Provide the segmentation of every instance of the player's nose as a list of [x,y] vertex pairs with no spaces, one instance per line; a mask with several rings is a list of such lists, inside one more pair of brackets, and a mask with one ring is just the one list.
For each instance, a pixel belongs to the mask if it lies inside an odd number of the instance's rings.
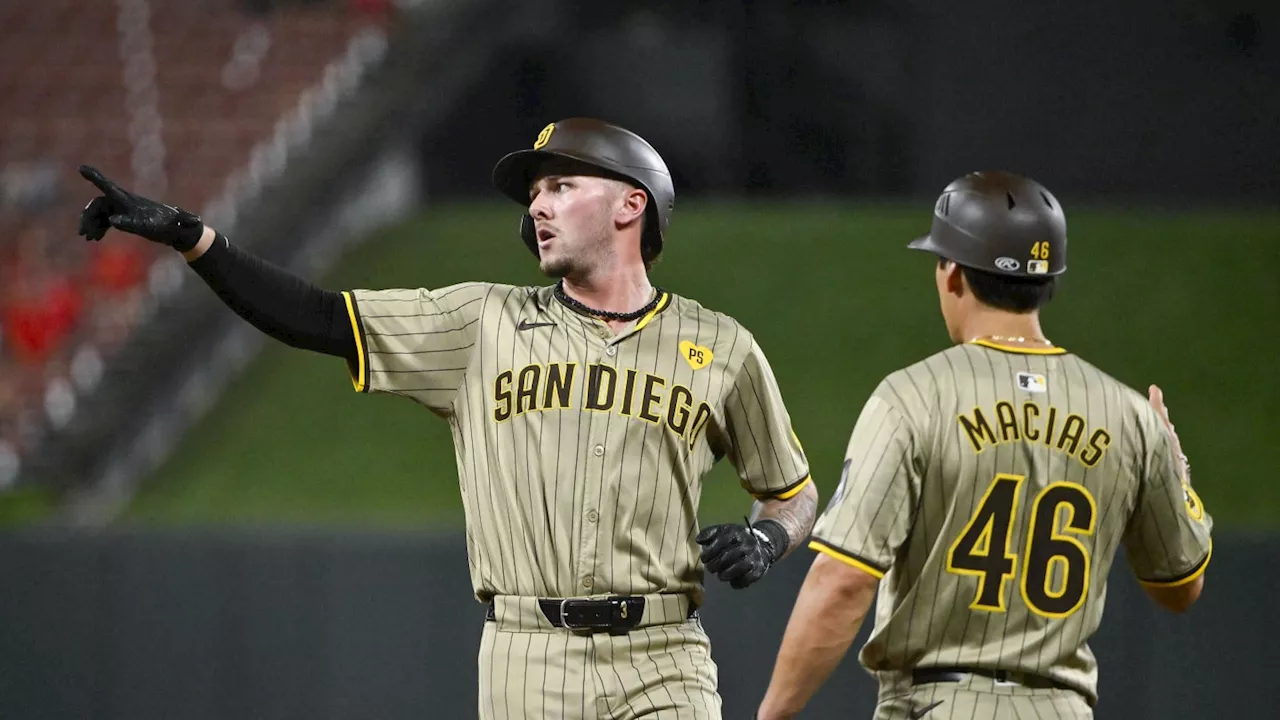
[[528,209],[529,215],[535,219],[549,219],[553,213],[550,200],[547,193],[537,193],[531,200]]

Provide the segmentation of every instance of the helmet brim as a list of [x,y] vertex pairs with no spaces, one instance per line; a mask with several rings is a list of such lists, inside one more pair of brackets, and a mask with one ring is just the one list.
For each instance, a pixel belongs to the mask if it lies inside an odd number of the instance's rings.
[[934,242],[930,234],[916,238],[907,244],[907,248],[930,252],[941,255],[943,253]]
[[525,149],[509,153],[500,159],[493,169],[492,178],[495,187],[505,196],[522,205],[528,206],[530,202],[530,190],[542,165],[551,160],[569,161],[582,167],[575,169],[575,174],[605,177],[619,179],[634,185],[635,181],[598,166],[590,158],[579,156],[571,152]]

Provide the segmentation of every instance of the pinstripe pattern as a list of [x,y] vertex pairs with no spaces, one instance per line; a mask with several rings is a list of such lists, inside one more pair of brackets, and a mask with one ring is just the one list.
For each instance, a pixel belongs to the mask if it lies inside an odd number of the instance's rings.
[[874,715],[874,720],[909,720],[913,713],[929,708],[918,720],[1090,720],[1093,716],[1092,710],[1081,696],[1070,691],[1030,689],[1016,686],[999,686],[988,679],[979,677],[959,683],[928,684],[890,693],[882,693]]
[[[734,320],[682,297],[665,295],[655,312],[617,335],[603,322],[578,314],[555,300],[552,289],[466,283],[436,290],[353,290],[346,297],[361,351],[352,377],[357,390],[406,396],[451,423],[467,527],[468,557],[475,596],[574,597],[619,594],[684,594],[702,603],[702,570],[695,538],[702,478],[722,456],[732,461],[746,490],[760,498],[784,494],[808,479],[808,468],[770,366],[751,334]],[[480,661],[483,717],[523,717],[545,701],[547,717],[720,717],[707,641],[697,622],[640,630],[625,638],[563,638],[532,617],[515,620],[515,628],[487,626]],[[510,637],[532,631],[548,637]]]
[[[1096,700],[1097,665],[1086,641],[1101,621],[1108,572],[1121,541],[1133,571],[1144,581],[1174,584],[1202,571],[1208,561],[1212,520],[1178,478],[1167,432],[1145,398],[1077,357],[969,344],[952,348],[888,376],[867,401],[851,435],[843,481],[814,529],[814,548],[882,577],[874,631],[860,658],[866,667],[881,674],[927,666],[969,666],[1024,672],[1055,678]],[[1009,569],[983,570],[981,563],[1008,557]],[[964,717],[962,698],[953,698],[947,717]],[[977,717],[993,717],[994,705],[982,705]],[[1036,704],[1041,717],[1054,717],[1055,709]],[[1015,712],[1011,700],[999,712]]]
[[722,703],[716,692],[717,668],[711,657],[709,640],[697,619],[685,623],[645,628],[623,636],[500,631],[494,623],[485,624],[478,661],[481,669],[478,703],[482,720],[523,720],[527,718],[569,718],[621,720],[720,720]]
[[[732,460],[746,489],[762,497],[783,492],[806,478],[808,470],[768,362],[750,334],[732,319],[674,295],[655,316],[615,336],[605,323],[575,313],[555,300],[550,289],[468,283],[438,290],[352,291],[353,307],[364,336],[366,377],[354,378],[358,389],[406,396],[451,421],[467,521],[474,590],[481,600],[497,595],[564,597],[618,593],[688,593],[701,600],[701,571],[694,537],[702,477],[721,455]],[[685,358],[690,344],[708,360],[704,366]],[[519,330],[521,322],[549,324]]]

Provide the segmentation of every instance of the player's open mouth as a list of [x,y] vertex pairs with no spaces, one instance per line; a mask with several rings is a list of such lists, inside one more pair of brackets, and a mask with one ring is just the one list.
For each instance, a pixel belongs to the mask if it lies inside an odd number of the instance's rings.
[[555,237],[556,235],[555,231],[548,228],[539,228],[536,233],[537,239],[539,243],[543,243]]

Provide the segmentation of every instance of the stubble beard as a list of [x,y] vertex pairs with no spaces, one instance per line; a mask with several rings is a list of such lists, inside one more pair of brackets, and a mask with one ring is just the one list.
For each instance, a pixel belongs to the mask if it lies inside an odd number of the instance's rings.
[[568,258],[562,257],[551,260],[542,260],[540,263],[540,269],[543,274],[552,279],[562,279],[568,276],[573,271],[573,264]]
[[607,256],[611,250],[609,243],[610,236],[608,218],[600,218],[595,227],[587,229],[585,242],[573,242],[574,247],[560,249],[552,259],[540,259],[540,270],[544,275],[557,280],[572,277],[582,277],[589,274],[607,260]]

